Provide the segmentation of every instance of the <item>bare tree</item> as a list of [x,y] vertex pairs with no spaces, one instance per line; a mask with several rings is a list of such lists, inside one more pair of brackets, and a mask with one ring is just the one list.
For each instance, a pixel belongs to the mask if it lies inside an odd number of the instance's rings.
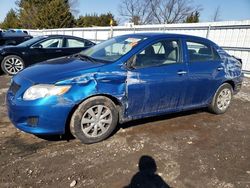
[[168,23],[174,23],[183,22],[186,18],[188,16],[193,12],[201,10],[201,8],[197,6],[194,6],[192,0],[124,0],[121,2],[120,9],[120,15],[129,18],[129,20],[135,23],[136,24],[144,24],[155,23],[159,24]]
[[220,6],[217,6],[217,7],[212,18],[212,21],[216,22],[214,21],[219,21],[220,19],[220,13],[221,11]]
[[153,13],[154,21],[155,22],[160,24],[167,23],[176,23],[183,22],[187,16],[188,16],[193,12],[197,11],[201,8],[193,6],[192,1],[190,0],[150,0],[151,9]]
[[122,0],[122,1],[119,7],[119,11],[120,15],[124,17],[130,21],[131,22],[133,22],[137,25],[144,24],[148,24],[152,22],[152,13],[150,9],[150,0]]

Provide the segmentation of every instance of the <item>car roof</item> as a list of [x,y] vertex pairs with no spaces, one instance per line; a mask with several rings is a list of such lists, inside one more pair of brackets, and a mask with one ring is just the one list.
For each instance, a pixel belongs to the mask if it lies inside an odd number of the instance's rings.
[[206,41],[214,44],[216,44],[208,39],[202,37],[190,35],[183,34],[167,33],[151,32],[147,33],[142,33],[128,34],[126,35],[131,37],[134,36],[144,36],[148,38],[159,38],[163,37],[176,38],[174,37],[183,38],[187,38],[195,40],[204,41]]
[[168,33],[152,32],[147,32],[143,33],[139,33],[131,34],[126,34],[129,35],[139,36],[152,37],[159,36],[159,37],[163,36],[176,37],[174,36],[179,37],[191,37],[189,36],[193,37],[197,37],[196,36],[181,34],[172,33]]
[[43,35],[39,37],[63,37],[72,38],[85,39],[80,37],[68,35],[61,35],[54,34],[50,35]]

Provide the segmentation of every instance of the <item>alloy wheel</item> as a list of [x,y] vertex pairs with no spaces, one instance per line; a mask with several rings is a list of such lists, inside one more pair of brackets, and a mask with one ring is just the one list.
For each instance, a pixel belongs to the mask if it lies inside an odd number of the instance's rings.
[[20,71],[24,68],[23,62],[20,59],[13,57],[6,59],[4,63],[4,68],[8,74],[13,75],[17,74]]
[[217,106],[220,110],[224,110],[228,108],[230,104],[232,96],[231,90],[227,88],[224,88],[219,94],[217,100]]
[[86,111],[82,117],[81,122],[81,128],[84,134],[88,137],[98,137],[104,134],[109,128],[112,122],[112,115],[111,110],[107,107],[103,105],[96,105],[92,107],[86,110]]

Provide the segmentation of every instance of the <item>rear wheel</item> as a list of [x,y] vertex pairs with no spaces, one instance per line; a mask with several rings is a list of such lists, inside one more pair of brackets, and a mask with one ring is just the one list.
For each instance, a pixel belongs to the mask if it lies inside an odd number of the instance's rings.
[[115,104],[109,99],[105,97],[99,96],[88,99],[83,102],[76,110],[73,114],[71,119],[70,126],[70,130],[73,135],[84,143],[88,144],[98,142],[103,140],[110,136],[114,130],[117,124],[118,120],[118,113]]
[[221,114],[226,112],[230,105],[232,98],[232,86],[230,84],[226,83],[222,84],[215,94],[212,102],[209,106],[209,110],[214,113],[217,114]]
[[14,55],[8,55],[10,56],[6,56],[3,60],[1,64],[1,66],[2,70],[7,74],[12,75],[18,74],[17,73],[24,69],[24,63],[22,59],[18,56]]

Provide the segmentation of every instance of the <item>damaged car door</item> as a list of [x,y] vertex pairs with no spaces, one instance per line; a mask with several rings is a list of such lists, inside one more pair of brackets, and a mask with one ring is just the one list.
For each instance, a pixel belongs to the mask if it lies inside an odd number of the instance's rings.
[[185,104],[185,108],[192,108],[198,106],[206,105],[209,102],[221,83],[221,81],[225,76],[224,68],[223,63],[220,57],[216,51],[213,45],[200,41],[193,40],[187,39],[186,44],[187,55],[188,59],[187,59],[189,70],[189,85],[186,99]]
[[128,106],[127,115],[133,119],[134,117],[169,111],[177,111],[182,109],[184,101],[185,94],[187,87],[187,65],[183,61],[183,57],[181,41],[177,39],[163,39],[147,46],[133,57],[128,66],[129,69],[127,77],[127,86]]

